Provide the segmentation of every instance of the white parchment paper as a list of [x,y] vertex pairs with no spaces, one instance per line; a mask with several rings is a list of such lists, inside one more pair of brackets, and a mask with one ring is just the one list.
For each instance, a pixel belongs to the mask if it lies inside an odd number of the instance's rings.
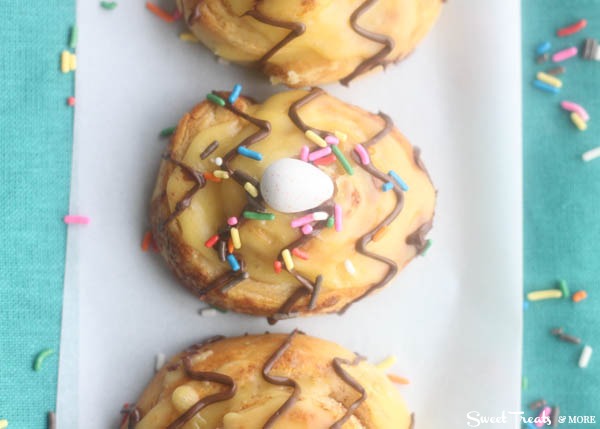
[[[230,313],[206,319],[196,313],[203,305],[178,285],[158,256],[140,251],[140,242],[147,225],[149,200],[165,142],[156,136],[162,128],[176,124],[181,115],[213,89],[227,89],[240,81],[248,94],[260,99],[281,89],[270,87],[262,76],[238,67],[220,65],[204,47],[179,41],[180,24],[167,24],[145,10],[143,0],[120,1],[113,12],[100,8],[97,1],[81,1],[78,5],[79,32],[75,133],[71,212],[92,216],[90,226],[69,228],[62,345],[59,381],[58,428],[104,429],[117,426],[121,404],[134,401],[152,376],[156,353],[174,353],[196,340],[218,333],[231,335],[268,330],[288,332],[296,326],[310,334],[331,339],[376,361],[394,353],[399,359],[392,371],[412,380],[400,389],[416,415],[418,429],[468,427],[466,415],[470,410],[489,415],[519,409],[521,348],[521,197],[520,9],[518,0],[449,0],[435,29],[407,61],[380,74],[354,82],[350,89],[335,85],[326,88],[340,98],[370,110],[387,112],[402,132],[423,149],[423,157],[440,192],[432,246],[427,256],[413,261],[391,287],[351,308],[343,317],[327,316],[281,322],[273,330],[264,320]],[[515,422],[487,427],[519,427]]]

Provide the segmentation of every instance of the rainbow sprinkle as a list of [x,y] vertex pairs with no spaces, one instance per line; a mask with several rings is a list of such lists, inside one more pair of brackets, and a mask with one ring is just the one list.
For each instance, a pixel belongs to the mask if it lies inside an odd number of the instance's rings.
[[115,2],[101,1],[100,4],[101,7],[107,10],[112,10],[116,8],[117,7],[117,3]]
[[319,146],[324,148],[327,147],[327,142],[320,136],[315,132],[314,131],[309,129],[305,131],[305,135],[307,139]]
[[242,89],[242,85],[240,84],[236,84],[233,88],[233,89],[228,99],[229,103],[233,104],[237,100],[241,93]]
[[290,252],[288,249],[284,249],[281,254],[285,265],[288,271],[292,271],[294,268],[294,263]]
[[362,144],[357,144],[354,149],[355,153],[356,152],[360,159],[362,164],[365,165],[369,165],[370,163],[370,159],[369,155],[367,151]]
[[54,350],[50,348],[48,348],[39,352],[34,361],[33,368],[36,372],[40,371],[42,365],[46,358],[54,354]]
[[390,170],[388,174],[388,175],[392,177],[394,181],[398,184],[403,191],[408,191],[409,189],[408,185],[405,182],[397,173],[392,170]]
[[176,130],[176,126],[173,126],[171,127],[166,128],[160,131],[160,137],[168,137],[174,134]]
[[244,188],[247,192],[250,195],[254,198],[258,197],[258,191],[256,187],[251,183],[250,182],[247,182],[244,184]]
[[240,266],[237,260],[233,254],[229,254],[226,258],[228,263],[233,271],[238,271],[240,270]]
[[344,169],[349,175],[353,175],[354,172],[352,167],[344,155],[338,147],[339,146],[330,146],[333,152],[338,160],[342,165]]
[[243,217],[247,219],[271,221],[275,219],[275,215],[271,213],[262,213],[250,211],[244,211],[243,213]]
[[232,227],[230,231],[232,242],[235,249],[239,249],[243,246],[242,245],[238,228],[234,227]]
[[217,95],[210,93],[206,95],[206,99],[214,104],[219,105],[217,106],[223,107],[226,105],[225,100],[224,100],[220,97]]
[[64,223],[67,224],[82,224],[86,225],[90,223],[90,218],[86,216],[76,215],[68,215],[64,216]]
[[245,157],[258,161],[262,161],[263,157],[261,153],[254,151],[242,146],[239,146],[237,150],[238,154]]
[[389,182],[387,182],[382,185],[382,189],[385,193],[393,188],[393,183]]

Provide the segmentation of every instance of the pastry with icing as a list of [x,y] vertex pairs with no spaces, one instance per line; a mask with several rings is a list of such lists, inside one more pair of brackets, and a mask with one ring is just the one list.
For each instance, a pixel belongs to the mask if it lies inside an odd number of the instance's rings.
[[357,77],[376,69],[381,69],[408,56],[433,25],[441,9],[443,0],[221,0],[177,0],[178,6],[192,33],[218,56],[226,60],[247,65],[255,65],[269,77],[273,83],[283,83],[291,87],[300,87],[338,81],[346,85]]
[[394,126],[390,117],[382,113],[373,114],[334,98],[321,89],[287,91],[273,96],[261,104],[239,95],[240,86],[232,92],[214,92],[182,118],[163,157],[151,203],[151,220],[154,238],[163,256],[182,284],[203,300],[215,306],[253,315],[267,316],[270,322],[299,315],[343,312],[353,303],[384,287],[407,264],[427,248],[426,235],[432,225],[436,193],[419,153]]
[[413,419],[400,395],[383,371],[368,363],[361,357],[336,344],[294,331],[290,335],[280,334],[251,335],[234,338],[214,337],[191,347],[174,357],[156,374],[135,405],[126,407],[121,429],[324,429],[408,429],[413,427]]

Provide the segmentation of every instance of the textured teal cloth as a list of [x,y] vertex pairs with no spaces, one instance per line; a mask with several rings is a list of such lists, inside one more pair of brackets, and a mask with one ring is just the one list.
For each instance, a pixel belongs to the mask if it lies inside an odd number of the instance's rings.
[[[66,104],[66,98],[73,93],[73,74],[63,75],[60,71],[60,52],[67,47],[69,29],[75,18],[75,0],[50,0],[42,1],[2,0],[0,6],[0,120],[0,321],[0,419],[7,419],[11,429],[46,428],[46,411],[55,408],[66,233],[62,218],[67,213],[70,181],[73,111]],[[57,352],[46,360],[39,372],[33,372],[32,365],[37,352],[49,347]]]
[[[572,291],[586,289],[589,298],[578,305],[567,299],[531,303],[524,314],[524,373],[530,386],[523,392],[523,405],[542,397],[552,404],[558,404],[565,415],[596,415],[596,421],[600,420],[600,159],[587,163],[582,162],[581,153],[600,145],[600,62],[584,60],[579,57],[565,61],[566,73],[561,77],[565,85],[557,96],[533,88],[532,83],[537,71],[550,69],[558,64],[550,62],[542,65],[535,64],[535,47],[543,41],[552,42],[552,52],[571,46],[580,48],[585,37],[600,38],[600,0],[524,0],[523,5],[523,48],[524,182],[525,292],[554,287],[556,279],[566,279]],[[559,341],[549,333],[553,327],[563,327],[566,332],[577,336],[596,350],[588,369],[579,369],[577,364],[582,347]],[[574,101],[585,107],[591,117],[587,131],[579,132],[559,105],[562,100]],[[577,34],[563,38],[555,37],[556,30],[582,18],[588,19],[588,28]]]

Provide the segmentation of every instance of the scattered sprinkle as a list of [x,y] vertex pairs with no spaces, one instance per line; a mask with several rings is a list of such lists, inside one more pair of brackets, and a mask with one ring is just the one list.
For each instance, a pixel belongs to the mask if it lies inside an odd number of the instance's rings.
[[305,131],[305,135],[307,139],[319,146],[325,148],[323,147],[327,147],[327,144],[325,140],[315,132],[314,131],[309,129]]
[[229,217],[227,220],[227,222],[229,226],[233,226],[237,225],[238,221],[237,217]]
[[213,317],[217,315],[218,311],[214,308],[204,308],[199,311],[199,314],[203,317]]
[[75,106],[76,102],[76,101],[75,97],[71,96],[67,98],[67,105],[72,107]]
[[562,298],[562,292],[558,289],[550,289],[546,290],[542,290],[531,292],[527,294],[527,299],[530,301],[536,301],[550,299],[558,299]]
[[533,82],[534,87],[543,91],[548,92],[554,94],[560,93],[560,89],[556,87],[547,84],[543,82],[536,79]]
[[221,179],[217,177],[212,173],[208,172],[206,172],[202,174],[206,180],[211,181],[216,183],[220,183],[221,181]]
[[230,177],[228,172],[223,170],[215,170],[213,173],[213,174],[216,178],[223,179],[229,179],[229,177]]
[[362,164],[363,165],[369,165],[370,163],[370,157],[367,150],[366,150],[362,144],[357,144],[354,149],[357,154],[359,157]]
[[341,131],[337,130],[335,132],[334,130],[334,135],[337,137],[340,142],[346,142],[348,138],[347,134]]
[[174,134],[176,130],[176,126],[171,126],[173,127],[164,128],[164,129],[160,131],[160,137],[168,137]]
[[305,145],[301,148],[300,152],[300,156],[299,154],[301,160],[306,162],[307,160],[308,162],[309,148],[309,147]]
[[240,266],[237,260],[234,255],[230,253],[230,254],[227,255],[226,259],[230,266],[233,271],[238,271],[240,270]]
[[581,290],[576,292],[572,295],[572,301],[576,303],[580,302],[586,299],[587,297],[587,293],[585,290]]
[[67,224],[82,224],[86,225],[90,223],[90,218],[86,216],[78,215],[68,215],[64,216],[64,223]]
[[339,232],[341,231],[343,226],[342,213],[342,209],[340,205],[335,203],[334,208],[334,217],[335,223],[334,221],[336,231]]
[[217,140],[216,140],[206,147],[200,155],[201,160],[203,160],[207,158],[218,148],[219,144]]
[[69,46],[71,49],[75,49],[77,45],[78,41],[78,27],[75,25],[71,27],[69,39]]
[[54,350],[50,348],[47,348],[39,352],[34,361],[33,368],[36,372],[40,371],[42,365],[46,358],[47,358],[53,354],[54,354]]
[[166,359],[166,358],[165,354],[161,353],[159,353],[156,355],[155,362],[155,372],[158,372],[164,366]]
[[350,259],[346,259],[344,262],[344,265],[347,272],[352,276],[353,276],[356,274],[356,270],[351,260]]
[[399,376],[395,374],[387,374],[387,376],[389,379],[391,381],[396,384],[402,385],[406,385],[410,384],[410,382],[407,378]]
[[292,254],[293,255],[299,258],[304,260],[308,260],[309,258],[309,257],[308,253],[298,248],[293,248],[291,252]]
[[101,7],[107,10],[112,10],[116,8],[117,7],[117,3],[115,2],[101,1],[100,4]]
[[536,76],[538,80],[552,86],[556,88],[561,88],[563,84],[561,80],[553,76],[543,72],[538,72]]
[[547,74],[552,75],[554,76],[563,74],[566,72],[566,68],[562,66],[559,66],[546,71]]
[[537,46],[536,50],[536,54],[538,55],[542,55],[550,51],[551,47],[551,43],[548,41],[546,41]]
[[393,187],[394,186],[392,182],[387,182],[382,185],[382,191],[386,192],[391,190]]
[[593,350],[592,349],[589,345],[585,345],[580,356],[579,363],[578,363],[580,368],[587,368],[588,365],[592,355]]
[[244,185],[244,188],[247,192],[250,195],[254,198],[257,198],[258,196],[258,191],[256,187],[251,183],[250,182],[246,182]]
[[379,241],[382,237],[383,238],[388,231],[389,230],[388,226],[384,226],[375,232],[375,233],[372,237],[372,241],[375,242]]
[[555,62],[561,62],[573,57],[577,55],[578,51],[577,47],[572,46],[574,47],[567,48],[556,53],[552,56],[552,60]]
[[241,93],[242,89],[242,85],[238,83],[239,84],[235,84],[231,93],[228,99],[229,103],[232,104],[237,100]]
[[227,242],[227,249],[229,254],[232,254],[234,250],[233,243],[233,241],[230,237]]
[[565,334],[562,328],[556,328],[551,330],[552,335],[556,336],[560,340],[574,344],[579,344],[581,343],[581,339],[573,336],[571,335]]
[[405,192],[409,190],[409,188],[405,181],[395,172],[391,169],[388,173],[400,187]]
[[66,50],[65,50],[61,52],[61,72],[64,73],[68,73],[68,72],[76,70],[77,66],[76,56],[68,51]]
[[175,14],[170,14],[163,9],[156,5],[150,2],[146,2],[146,8],[155,15],[161,19],[168,23],[172,23],[176,20],[176,16],[173,15]]
[[382,361],[375,365],[378,368],[384,371],[386,371],[393,367],[397,361],[397,357],[395,355],[391,355],[387,357]]
[[179,35],[179,39],[185,42],[192,43],[200,43],[200,41],[193,33],[189,32],[184,32],[180,34]]
[[563,298],[568,299],[570,296],[570,290],[566,281],[564,280],[559,280],[558,285],[558,287],[562,293],[563,294]]
[[542,64],[548,61],[550,57],[549,58],[549,53],[544,53],[546,54],[540,55],[536,58],[536,61],[538,64]]
[[324,157],[332,153],[332,149],[330,147],[326,147],[318,150],[316,150],[310,153],[308,157],[308,161],[314,161]]
[[431,239],[427,239],[424,247],[420,254],[420,256],[426,256],[427,253],[431,247],[433,243],[433,240]]
[[334,226],[335,222],[334,217],[332,216],[327,219],[327,226],[328,228],[332,228]]
[[579,131],[585,131],[587,128],[587,124],[583,118],[578,114],[576,112],[572,112],[570,116],[572,123],[577,127]]
[[222,99],[222,98],[215,94],[210,93],[206,95],[206,99],[216,105],[223,107],[226,105],[225,100]]
[[558,29],[556,33],[558,37],[565,37],[576,33],[580,31],[586,27],[587,25],[587,20],[583,19],[581,19],[581,20],[564,28]]
[[523,376],[522,379],[522,390],[527,390],[528,386],[528,378],[525,376]]
[[9,424],[8,421],[9,420],[3,419],[1,420],[0,421],[0,429],[4,429],[8,427]]
[[529,307],[529,302],[526,300],[524,300],[523,303],[523,310],[527,310]]
[[301,230],[304,235],[308,235],[312,233],[313,231],[313,227],[309,224],[302,226]]
[[292,271],[294,268],[294,263],[290,252],[288,249],[284,249],[281,254],[285,265],[288,271]]
[[328,214],[325,212],[319,211],[321,212],[314,212],[298,218],[293,219],[290,224],[292,228],[296,228],[301,227],[314,221],[319,221],[324,220],[328,218]]
[[141,248],[143,252],[147,252],[152,244],[153,240],[153,236],[151,231],[147,231],[144,235],[143,239],[141,243]]
[[262,161],[263,157],[262,154],[242,146],[239,146],[237,150],[238,154],[245,157],[258,161]]
[[235,249],[239,249],[243,246],[242,245],[240,237],[239,229],[235,227],[232,227],[230,231],[232,242]]
[[588,162],[597,158],[600,157],[600,146],[597,147],[582,154],[582,160],[586,162]]
[[220,166],[218,167],[222,166],[223,162],[223,159],[220,157],[216,157],[214,160],[215,165]]
[[547,404],[547,403],[544,399],[540,399],[529,404],[529,409],[533,411],[537,410],[546,406]]
[[333,135],[327,135],[324,140],[330,145],[338,145],[340,141],[339,141],[338,137],[337,137]]
[[276,274],[279,274],[282,270],[282,263],[279,261],[274,261],[274,270]]
[[567,100],[561,102],[561,106],[564,110],[577,113],[583,120],[587,122],[590,118],[589,115],[585,109],[580,105],[576,103],[569,101],[565,101]]
[[262,213],[250,211],[244,211],[243,213],[243,217],[247,219],[271,221],[275,219],[275,215],[271,213]]
[[353,171],[354,172],[352,167],[342,152],[338,147],[339,146],[331,146],[331,148],[333,152],[338,160],[342,165],[344,169],[349,175],[353,175]]
[[317,166],[320,165],[327,165],[331,164],[336,161],[336,158],[334,154],[330,154],[330,155],[317,159],[313,162],[313,165]]
[[219,240],[219,236],[220,235],[216,234],[212,236],[205,242],[205,247],[210,248],[212,248]]

